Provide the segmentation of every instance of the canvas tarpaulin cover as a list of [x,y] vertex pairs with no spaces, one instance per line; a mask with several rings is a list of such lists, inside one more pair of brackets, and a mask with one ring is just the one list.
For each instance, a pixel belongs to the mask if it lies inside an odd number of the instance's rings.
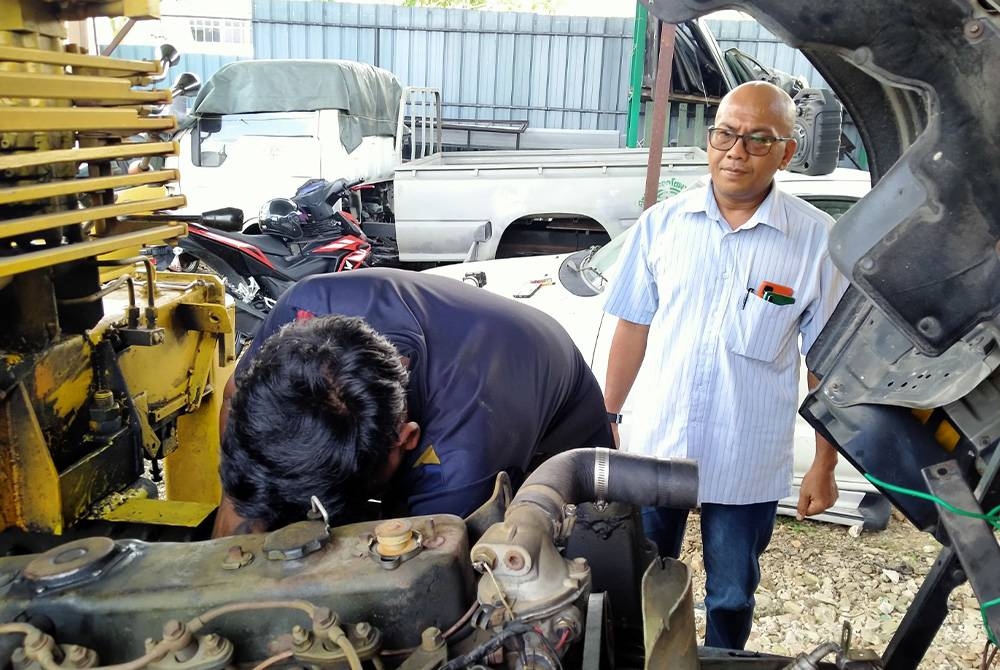
[[365,136],[378,135],[394,136],[402,88],[396,76],[383,69],[354,61],[317,60],[276,60],[238,61],[227,64],[212,76],[202,88],[192,106],[192,115],[198,117],[216,115],[336,109],[343,111],[340,127],[341,140],[349,153],[358,147]]

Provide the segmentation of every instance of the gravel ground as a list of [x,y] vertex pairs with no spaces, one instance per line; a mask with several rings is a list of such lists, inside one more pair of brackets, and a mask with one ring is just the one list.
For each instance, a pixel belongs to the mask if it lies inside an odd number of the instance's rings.
[[[940,546],[934,539],[894,515],[886,530],[853,537],[844,526],[779,517],[770,546],[762,559],[762,581],[758,591],[754,627],[746,648],[793,656],[826,641],[839,641],[842,622],[848,619],[854,630],[854,646],[882,652],[920,587],[922,580],[937,556]],[[954,591],[949,602],[949,614],[919,668],[931,669],[978,669],[986,637],[978,604],[967,583]],[[697,514],[693,514],[689,525],[681,558],[692,568],[697,604],[704,600],[704,574]],[[703,609],[695,609],[698,631],[703,641],[705,622]]]

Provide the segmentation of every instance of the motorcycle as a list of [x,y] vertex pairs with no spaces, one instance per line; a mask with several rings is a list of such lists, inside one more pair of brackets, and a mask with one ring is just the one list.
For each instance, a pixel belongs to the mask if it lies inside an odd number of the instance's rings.
[[253,337],[280,296],[297,281],[311,275],[344,271],[392,263],[396,256],[394,243],[378,238],[368,238],[351,210],[363,200],[355,194],[363,188],[363,179],[352,182],[341,179],[331,182],[315,178],[302,185],[291,198],[276,198],[264,203],[257,218],[244,224],[243,212],[236,208],[225,208],[196,215],[169,215],[172,219],[188,222],[188,236],[179,241],[169,265],[171,270],[188,272],[206,269],[220,276],[228,291],[236,301],[237,352],[241,350]]

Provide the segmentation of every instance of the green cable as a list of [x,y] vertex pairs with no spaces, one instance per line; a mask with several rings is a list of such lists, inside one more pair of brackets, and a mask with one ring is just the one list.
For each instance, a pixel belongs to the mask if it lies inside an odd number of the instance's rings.
[[973,512],[958,508],[943,500],[930,494],[890,484],[879,479],[869,474],[863,476],[873,484],[881,488],[898,493],[934,502],[955,514],[984,520],[995,528],[1000,527],[1000,520],[996,517],[1000,511],[1000,504],[987,513]]
[[[985,521],[995,529],[1000,528],[1000,520],[998,516],[1000,512],[1000,504],[987,513],[974,512],[958,508],[936,496],[926,493],[887,483],[869,474],[864,474],[865,479],[880,488],[905,495],[931,501],[957,515],[981,519]],[[980,608],[983,624],[990,642],[996,647],[1000,646],[988,624],[986,610],[1000,604],[1000,597],[981,604]]]

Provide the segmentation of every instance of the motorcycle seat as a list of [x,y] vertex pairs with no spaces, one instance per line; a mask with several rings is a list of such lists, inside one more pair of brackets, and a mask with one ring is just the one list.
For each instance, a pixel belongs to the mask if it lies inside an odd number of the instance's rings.
[[224,231],[212,228],[211,232],[224,237],[254,245],[267,254],[285,256],[289,254],[289,247],[278,238],[267,234],[247,234]]

